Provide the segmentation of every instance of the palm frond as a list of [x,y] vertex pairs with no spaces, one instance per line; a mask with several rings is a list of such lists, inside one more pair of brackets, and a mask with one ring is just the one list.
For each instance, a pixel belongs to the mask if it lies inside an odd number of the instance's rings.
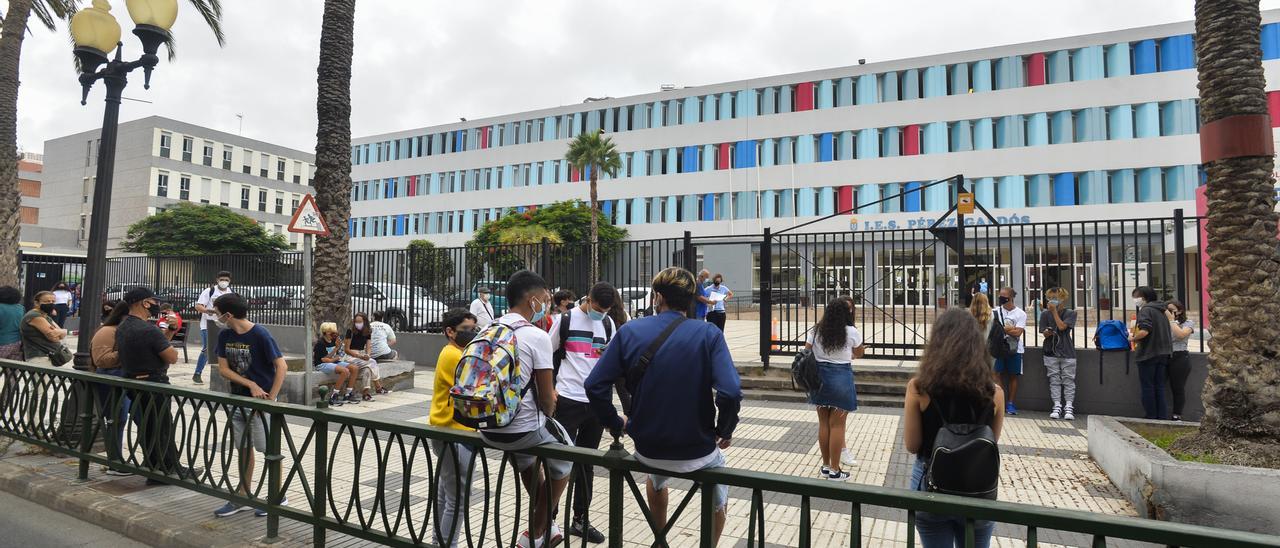
[[[49,5],[41,1],[33,1],[31,8],[31,13],[36,19],[50,31],[55,30],[56,26],[56,22],[53,13],[51,13]],[[60,4],[62,0],[50,0],[55,4]],[[30,34],[30,25],[28,25],[28,34]]]
[[220,47],[225,46],[225,35],[222,26],[222,11],[221,0],[190,0],[190,3],[205,22],[214,35],[217,42]]

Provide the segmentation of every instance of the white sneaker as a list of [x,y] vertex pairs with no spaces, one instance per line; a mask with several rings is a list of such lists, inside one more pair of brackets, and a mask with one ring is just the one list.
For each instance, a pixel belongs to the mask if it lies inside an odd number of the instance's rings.
[[563,535],[559,527],[553,524],[551,527],[550,544],[546,543],[546,537],[542,535],[535,539],[530,539],[528,530],[523,531],[516,545],[519,548],[540,548],[544,546],[557,546],[563,539]]
[[856,460],[849,451],[848,448],[842,448],[841,453],[841,464],[847,466],[856,466],[857,462]]
[[1049,415],[1049,419],[1059,419],[1061,416],[1061,407],[1055,405],[1055,406]]
[[1063,419],[1070,421],[1075,419],[1072,407],[1067,407],[1063,415]]

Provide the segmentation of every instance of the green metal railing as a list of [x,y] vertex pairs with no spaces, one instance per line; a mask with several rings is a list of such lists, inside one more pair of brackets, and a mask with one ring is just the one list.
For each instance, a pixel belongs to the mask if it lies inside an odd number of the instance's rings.
[[[506,454],[487,448],[472,453],[470,483],[483,500],[471,500],[464,481],[443,487],[436,477],[444,458],[457,455],[456,444],[439,455],[430,448],[431,440],[484,448],[484,443],[474,434],[309,407],[225,395],[76,371],[0,360],[0,434],[79,458],[79,479],[88,479],[91,463],[114,467],[232,502],[267,509],[266,540],[277,538],[281,517],[312,525],[314,546],[324,546],[330,531],[392,546],[449,545],[452,534],[435,520],[439,490],[452,488],[468,509],[457,518],[459,546],[511,546],[526,521],[529,503]],[[696,504],[701,547],[712,547],[714,484],[750,491],[747,546],[765,546],[766,526],[798,526],[798,546],[813,546],[811,531],[815,502],[849,516],[849,546],[863,546],[862,517],[871,506],[906,510],[907,546],[915,546],[915,516],[921,512],[959,516],[967,522],[965,546],[973,546],[974,523],[983,519],[1025,528],[1027,546],[1036,546],[1049,530],[1101,546],[1114,538],[1175,546],[1234,547],[1280,546],[1280,537],[1174,523],[789,476],[729,468],[668,475],[696,482],[676,506],[666,528],[659,531],[635,476],[657,472],[636,461],[617,443],[607,452],[560,446],[544,446],[524,451],[539,458],[542,474],[549,474],[545,459],[567,460],[608,470],[607,534],[610,547],[621,547],[624,540],[664,546],[681,515]],[[249,413],[266,431],[265,461],[251,474],[237,455],[251,450],[249,435],[236,440],[229,422],[236,413]],[[765,493],[799,498],[799,523],[778,524],[774,513],[766,514]],[[559,514],[568,530],[573,489],[570,484]],[[132,400],[130,423],[119,429],[119,412],[126,398]],[[628,494],[647,527],[626,527],[637,515],[627,507]],[[305,504],[281,505],[287,493],[303,496]],[[350,468],[350,477],[336,473]]]

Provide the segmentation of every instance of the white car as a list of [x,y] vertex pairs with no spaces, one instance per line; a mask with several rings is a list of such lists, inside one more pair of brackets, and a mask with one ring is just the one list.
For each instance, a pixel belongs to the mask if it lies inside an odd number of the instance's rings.
[[443,303],[426,297],[426,289],[408,285],[389,283],[352,283],[352,312],[362,312],[370,314],[376,311],[382,311],[386,314],[385,321],[398,331],[423,329],[427,330],[438,329],[447,308]]
[[652,291],[650,287],[641,287],[640,286],[619,288],[625,309],[632,318],[636,318],[652,314]]

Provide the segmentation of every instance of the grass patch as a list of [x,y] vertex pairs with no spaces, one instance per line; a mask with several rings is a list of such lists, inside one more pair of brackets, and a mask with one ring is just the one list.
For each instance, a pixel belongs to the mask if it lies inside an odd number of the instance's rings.
[[1156,425],[1132,423],[1123,424],[1179,461],[1204,463],[1209,464],[1221,464],[1219,459],[1210,454],[1196,455],[1169,449],[1177,440],[1185,436],[1193,434],[1198,430],[1194,427],[1162,426]]

